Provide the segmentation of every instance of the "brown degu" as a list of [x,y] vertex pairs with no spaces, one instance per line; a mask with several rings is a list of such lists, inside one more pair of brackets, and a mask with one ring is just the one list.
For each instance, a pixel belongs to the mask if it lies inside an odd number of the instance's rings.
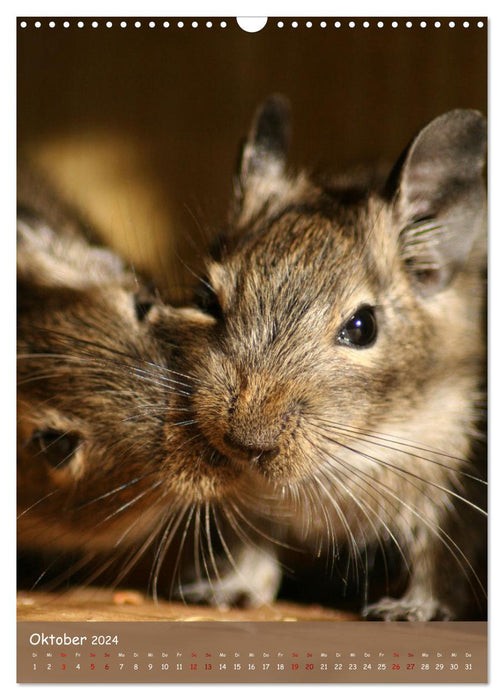
[[[172,483],[177,480],[177,450],[171,438],[171,423],[188,420],[182,408],[173,413],[173,397],[191,390],[181,365],[183,335],[189,333],[183,347],[190,347],[193,325],[209,322],[204,314],[194,309],[176,310],[162,302],[116,254],[100,245],[98,236],[27,171],[22,171],[18,184],[17,260],[18,342],[18,540],[20,580],[38,586],[70,576],[69,555],[79,582],[101,582],[99,574],[104,574],[106,582],[123,581],[145,555],[154,591],[174,523],[180,522],[190,502]],[[34,569],[34,553],[42,559]]]
[[255,564],[255,577],[240,567],[236,554],[233,585],[224,577],[221,586],[192,585],[192,594],[227,604],[244,594],[243,581],[258,585],[262,565],[265,585],[252,599],[269,597],[289,548],[334,563],[343,546],[361,577],[373,577],[371,561],[394,549],[408,578],[401,595],[363,601],[365,616],[381,619],[434,620],[463,618],[474,601],[484,607],[484,582],[477,568],[485,547],[485,478],[483,441],[485,339],[484,335],[486,194],[484,180],[487,125],[479,112],[459,109],[435,118],[413,139],[387,177],[369,176],[330,178],[288,171],[286,159],[290,128],[288,103],[282,96],[272,96],[259,109],[241,154],[229,224],[215,242],[196,302],[214,321],[202,328],[202,340],[186,355],[191,366],[191,395],[176,397],[193,421],[178,427],[191,455],[193,482],[199,498],[225,504],[224,513],[237,532],[253,512],[264,518],[255,537],[244,536],[240,559],[247,561],[244,551],[263,552],[263,565]]

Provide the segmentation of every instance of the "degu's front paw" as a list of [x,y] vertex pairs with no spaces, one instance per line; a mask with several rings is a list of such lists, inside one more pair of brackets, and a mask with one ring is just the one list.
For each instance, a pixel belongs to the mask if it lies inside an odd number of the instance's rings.
[[369,619],[373,620],[394,621],[445,621],[454,619],[454,615],[451,609],[433,597],[425,596],[406,595],[400,599],[394,599],[386,596],[376,603],[365,607],[362,614]]
[[189,603],[205,603],[221,609],[226,609],[230,607],[252,608],[270,603],[275,600],[281,580],[281,570],[278,562],[274,556],[252,550],[248,550],[240,556],[237,563],[224,574],[209,580],[200,580],[182,586],[180,593],[182,599]]

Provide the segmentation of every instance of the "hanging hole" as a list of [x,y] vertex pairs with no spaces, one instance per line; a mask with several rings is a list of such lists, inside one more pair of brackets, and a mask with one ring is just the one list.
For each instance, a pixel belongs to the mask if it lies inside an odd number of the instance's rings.
[[267,17],[238,17],[236,21],[242,30],[251,33],[255,33],[260,31],[266,26],[268,19]]

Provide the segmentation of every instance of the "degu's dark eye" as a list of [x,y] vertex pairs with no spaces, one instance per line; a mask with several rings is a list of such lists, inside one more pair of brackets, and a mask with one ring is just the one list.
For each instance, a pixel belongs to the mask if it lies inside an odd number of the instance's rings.
[[156,301],[155,299],[153,289],[146,287],[138,291],[134,296],[134,303],[136,316],[139,321],[143,321]]
[[81,437],[78,433],[57,431],[57,430],[48,429],[41,431],[37,431],[33,434],[32,439],[37,445],[52,468],[56,469],[62,469],[70,462],[81,442]]
[[223,311],[219,299],[217,295],[209,283],[202,282],[195,291],[195,302],[198,308],[218,320],[222,320],[223,316]]
[[340,331],[338,335],[338,340],[340,343],[359,348],[368,347],[373,344],[377,336],[377,323],[374,308],[368,305],[362,305],[356,312],[345,324]]

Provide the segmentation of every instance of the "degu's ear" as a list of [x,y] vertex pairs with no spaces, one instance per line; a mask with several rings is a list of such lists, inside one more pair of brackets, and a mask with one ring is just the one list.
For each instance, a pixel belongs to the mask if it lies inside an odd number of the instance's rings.
[[281,95],[276,94],[268,97],[257,110],[248,137],[243,143],[239,156],[235,182],[235,193],[234,211],[235,217],[239,216],[246,208],[250,214],[253,209],[258,210],[281,189],[290,139],[290,106],[288,100]]
[[85,238],[73,231],[57,230],[43,216],[28,207],[18,204],[17,221],[17,270],[18,280],[43,287],[64,286],[71,288],[83,288],[96,283],[109,282],[115,279],[121,279],[124,274],[124,263],[116,254],[107,249],[90,244]]
[[394,213],[398,228],[402,255],[418,292],[425,296],[433,294],[447,286],[458,270],[463,266],[476,243],[484,237],[486,218],[486,191],[483,177],[486,149],[486,121],[478,111],[460,109],[446,113],[430,122],[416,137],[403,154],[393,171],[387,187],[389,193],[394,195]]

